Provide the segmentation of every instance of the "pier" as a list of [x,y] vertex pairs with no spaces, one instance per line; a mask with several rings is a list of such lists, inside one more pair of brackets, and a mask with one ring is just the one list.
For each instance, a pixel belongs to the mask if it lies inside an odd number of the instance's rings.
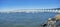
[[17,12],[21,12],[32,13],[44,12],[51,12],[60,13],[60,10],[56,9],[23,9],[19,10],[12,10],[4,11],[0,10],[1,13],[6,13]]

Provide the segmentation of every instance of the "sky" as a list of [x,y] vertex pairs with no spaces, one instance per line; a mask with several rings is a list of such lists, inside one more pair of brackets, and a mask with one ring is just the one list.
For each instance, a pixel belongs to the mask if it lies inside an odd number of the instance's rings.
[[16,9],[45,9],[56,8],[60,8],[60,0],[0,0],[0,10],[6,10],[13,9],[11,10]]

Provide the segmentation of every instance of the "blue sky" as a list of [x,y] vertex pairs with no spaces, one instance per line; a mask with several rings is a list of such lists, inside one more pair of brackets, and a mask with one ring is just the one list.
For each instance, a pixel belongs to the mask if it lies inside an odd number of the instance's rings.
[[53,8],[59,8],[60,6],[60,0],[0,0],[0,10],[4,9],[2,10],[6,9],[4,10],[9,9],[7,10],[12,9],[37,9],[41,8],[39,9],[46,8],[44,9]]

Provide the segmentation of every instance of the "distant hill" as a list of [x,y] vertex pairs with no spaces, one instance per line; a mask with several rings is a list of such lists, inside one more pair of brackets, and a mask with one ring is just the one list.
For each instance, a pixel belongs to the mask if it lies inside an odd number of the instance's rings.
[[60,8],[55,8],[52,10],[60,10]]
[[55,8],[58,10],[60,10],[60,8]]

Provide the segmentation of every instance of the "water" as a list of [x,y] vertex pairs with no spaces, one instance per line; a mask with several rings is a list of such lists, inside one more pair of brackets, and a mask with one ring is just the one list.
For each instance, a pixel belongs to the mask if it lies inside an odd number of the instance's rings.
[[17,12],[15,13],[0,13],[0,27],[40,27],[41,24],[49,18],[54,18],[54,16],[58,13],[48,12],[41,12],[35,13],[31,13],[19,12],[21,13]]

